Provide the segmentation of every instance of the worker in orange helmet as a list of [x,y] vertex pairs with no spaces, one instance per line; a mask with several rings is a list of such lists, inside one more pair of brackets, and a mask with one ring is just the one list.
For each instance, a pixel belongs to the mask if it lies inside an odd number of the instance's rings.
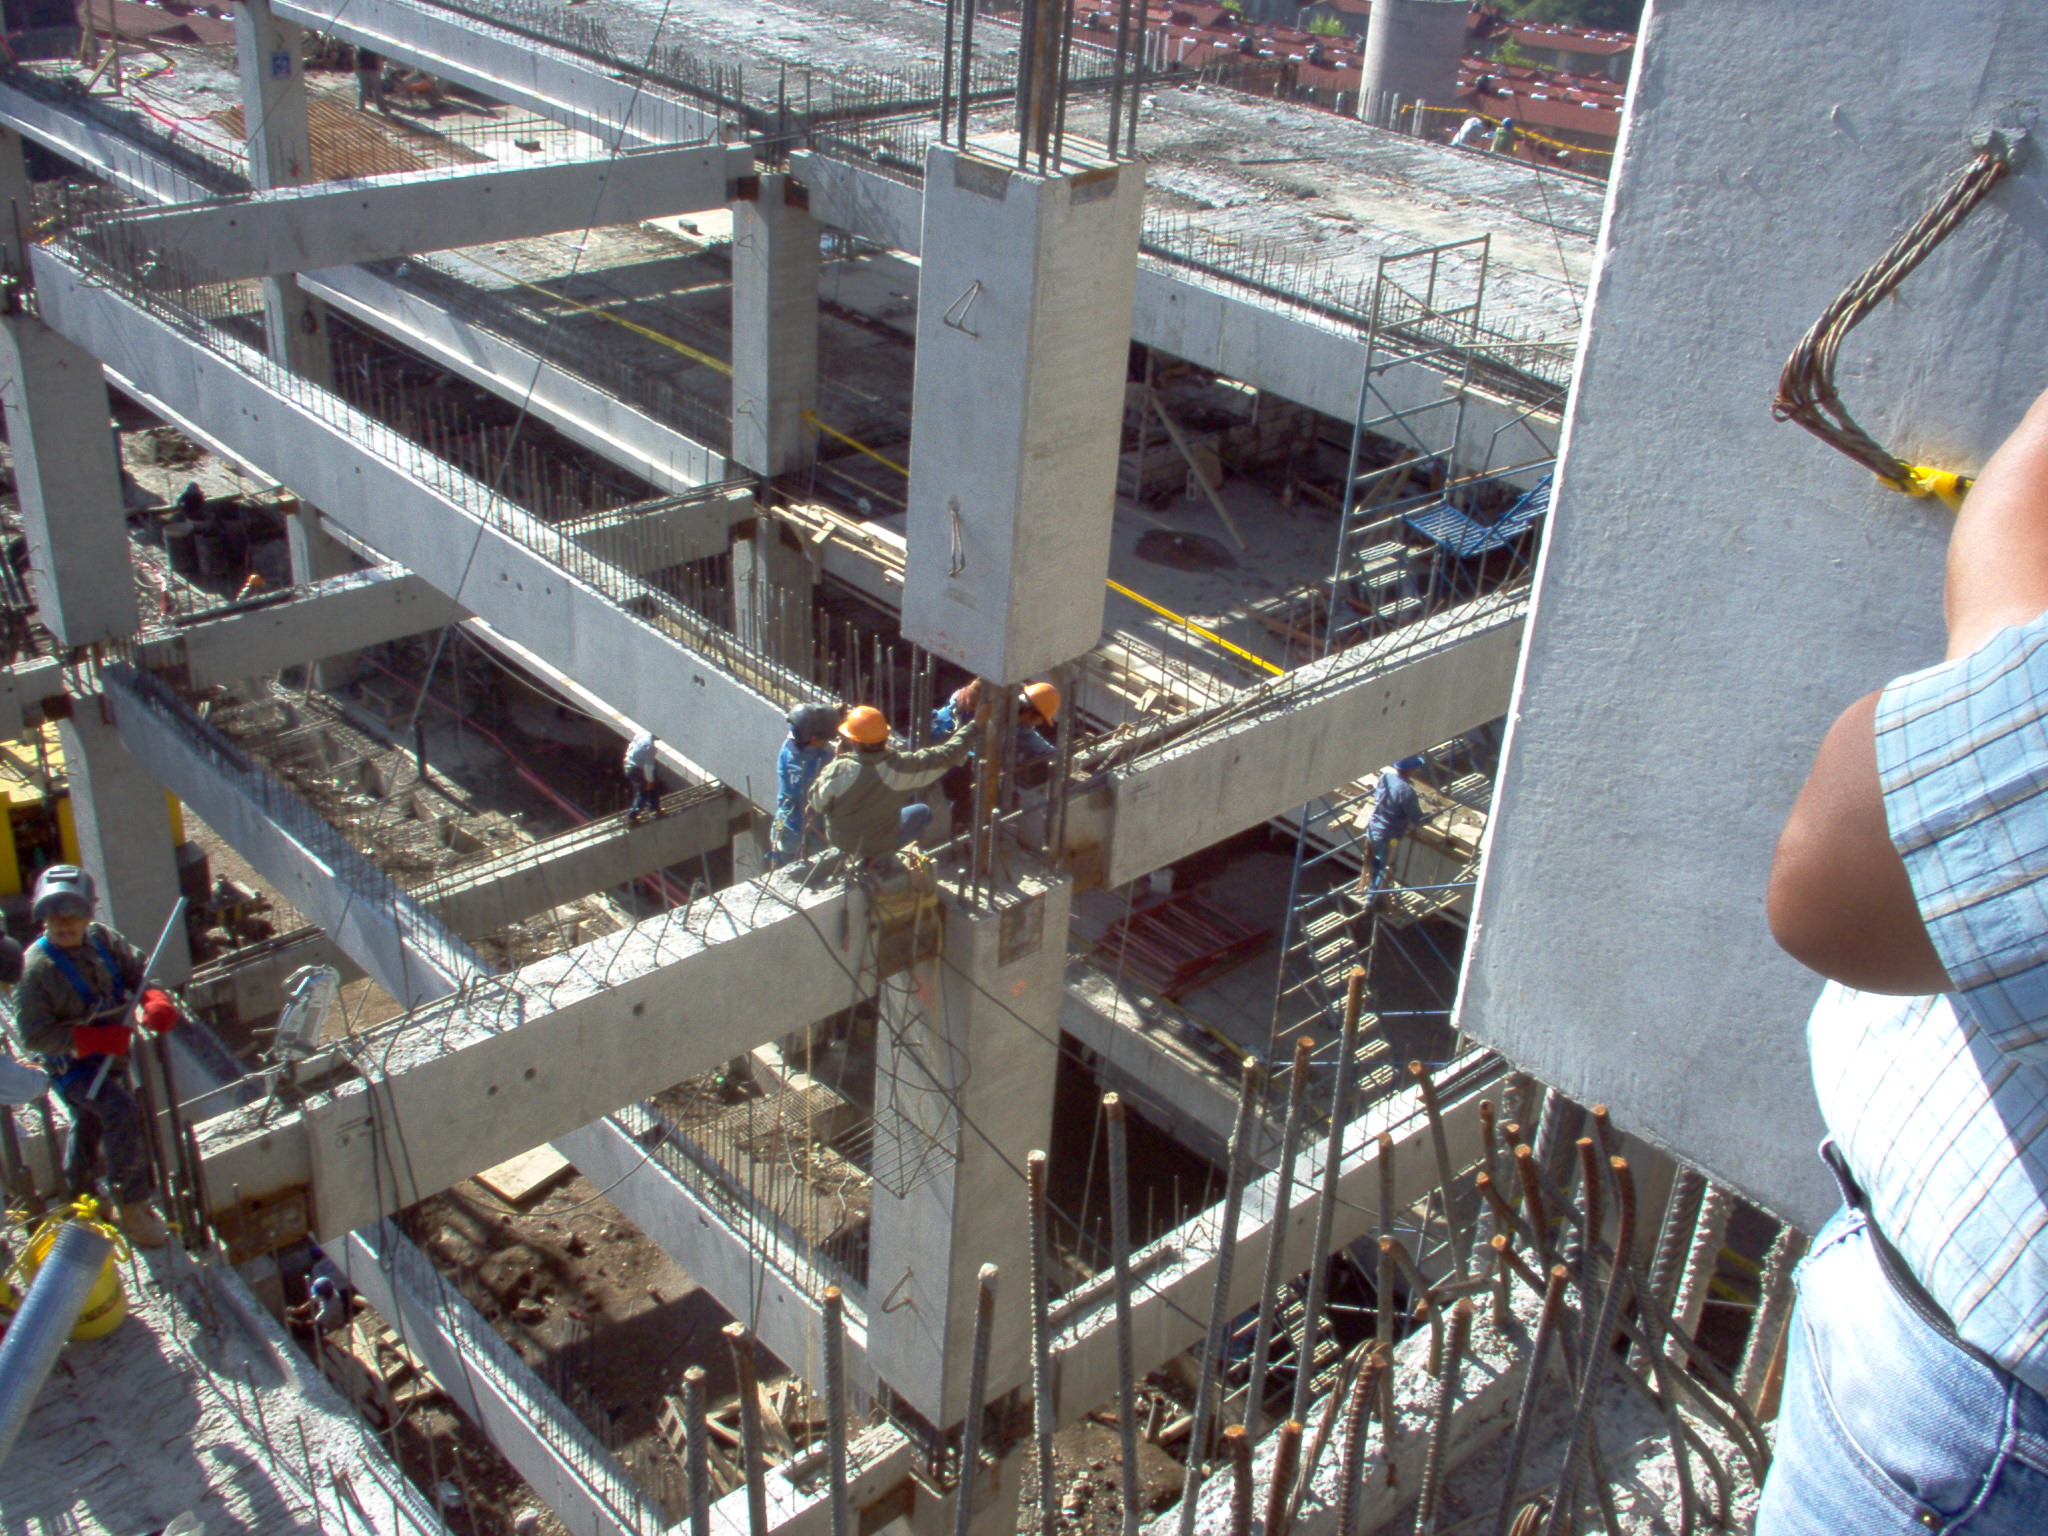
[[934,814],[930,805],[908,802],[911,794],[936,782],[969,754],[976,714],[935,745],[916,750],[895,750],[887,718],[871,705],[853,708],[839,727],[840,753],[819,775],[809,793],[809,804],[822,818],[825,834],[832,845],[855,859],[874,859],[910,845],[928,827]]

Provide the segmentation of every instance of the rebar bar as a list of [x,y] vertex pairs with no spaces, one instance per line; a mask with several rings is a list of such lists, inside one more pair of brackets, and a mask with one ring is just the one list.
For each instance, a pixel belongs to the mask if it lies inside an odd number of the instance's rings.
[[954,1536],[968,1536],[971,1530],[973,1497],[978,1478],[991,1336],[993,1325],[997,1266],[985,1263],[978,1272],[966,1410],[961,1433],[961,1452],[954,1513]]
[[1452,1166],[1438,1096],[1432,1079],[1424,1063],[1414,1059],[1408,1065],[1409,1074],[1415,1079],[1427,1117],[1438,1174],[1441,1206],[1456,1275],[1462,1280],[1468,1272],[1470,1252],[1469,1236],[1460,1220]]
[[1735,1198],[1730,1191],[1710,1183],[1704,1198],[1678,1291],[1671,1307],[1680,1331],[1688,1338],[1694,1337],[1699,1325],[1710,1285],[1716,1271],[1728,1221],[1733,1214]]
[[1442,1481],[1447,1469],[1450,1436],[1474,1310],[1470,1299],[1461,1299],[1453,1306],[1443,1358],[1437,1380],[1437,1398],[1418,1502],[1415,1530],[1418,1536],[1435,1536]]
[[[1392,1134],[1383,1131],[1377,1135],[1378,1213],[1379,1236],[1384,1239],[1393,1237],[1396,1196],[1395,1158],[1396,1144]],[[1395,1262],[1390,1252],[1382,1248],[1376,1276],[1376,1309],[1375,1338],[1381,1344],[1390,1348],[1393,1342],[1394,1314]]]
[[1349,973],[1330,1112],[1328,1137],[1310,1257],[1308,1287],[1303,1309],[1290,1417],[1305,1420],[1314,1374],[1315,1349],[1328,1282],[1328,1268],[1341,1171],[1344,1137],[1349,1125],[1359,1022],[1363,1007],[1366,971],[1357,966]]
[[1668,1307],[1681,1275],[1708,1182],[1704,1175],[1692,1168],[1681,1165],[1676,1174],[1648,1277],[1649,1290]]
[[1336,1536],[1356,1536],[1359,1497],[1362,1487],[1366,1441],[1374,1405],[1389,1367],[1390,1355],[1386,1345],[1375,1342],[1371,1347],[1354,1383],[1345,1417],[1344,1438],[1339,1475]]
[[1057,1524],[1057,1492],[1054,1473],[1054,1436],[1056,1429],[1052,1398],[1050,1329],[1048,1312],[1046,1154],[1041,1150],[1032,1150],[1025,1159],[1029,1231],[1029,1306],[1035,1454],[1037,1469],[1041,1536],[1054,1536]]
[[[1597,1362],[1605,1356],[1604,1341],[1612,1337],[1628,1270],[1620,1256],[1632,1251],[1635,1217],[1633,1182],[1625,1159],[1610,1160],[1620,1191],[1615,1257],[1590,1336],[1595,1341],[1594,1354],[1583,1357],[1577,1400],[1565,1438],[1557,1496],[1545,1528],[1548,1536],[1562,1536],[1574,1504],[1583,1461],[1587,1460],[1593,1415],[1603,1372]],[[1589,1251],[1598,1247],[1597,1236],[1588,1239]]]
[[[1526,1365],[1526,1373],[1511,1434],[1501,1495],[1494,1526],[1494,1536],[1506,1536],[1515,1511],[1519,1483],[1538,1404],[1542,1395],[1548,1359],[1563,1315],[1565,1290],[1569,1276],[1562,1264],[1550,1268],[1537,1328]],[[1505,1267],[1512,1262],[1512,1256],[1502,1252],[1501,1261]]]
[[844,1355],[844,1310],[842,1293],[836,1285],[827,1285],[822,1294],[823,1309],[827,1474],[832,1536],[852,1536],[852,1519],[848,1490],[848,1431]]
[[1108,1125],[1108,1150],[1117,1341],[1118,1417],[1120,1457],[1121,1521],[1123,1536],[1136,1536],[1139,1521],[1138,1431],[1131,1288],[1131,1243],[1125,1110],[1120,1096],[1112,1093],[1104,1096],[1103,1105]]
[[1276,1433],[1276,1446],[1268,1484],[1264,1528],[1265,1536],[1286,1536],[1288,1525],[1288,1510],[1299,1456],[1304,1425],[1299,1421],[1291,1419],[1281,1423]]
[[1769,1370],[1791,1301],[1793,1272],[1808,1247],[1806,1235],[1788,1225],[1782,1228],[1767,1254],[1760,1281],[1758,1305],[1752,1320],[1750,1334],[1735,1381],[1736,1394],[1754,1406]]
[[1253,1497],[1252,1453],[1248,1434],[1240,1424],[1225,1427],[1221,1435],[1224,1450],[1231,1467],[1233,1480],[1230,1508],[1230,1536],[1251,1536]]
[[1524,1194],[1524,1215],[1528,1225],[1535,1255],[1540,1264],[1547,1269],[1553,1261],[1554,1251],[1550,1231],[1550,1221],[1545,1208],[1538,1168],[1532,1149],[1527,1144],[1518,1144],[1514,1150],[1517,1173]]
[[1277,1177],[1277,1188],[1269,1223],[1271,1236],[1260,1288],[1260,1299],[1242,1421],[1249,1433],[1256,1435],[1262,1427],[1266,1380],[1278,1298],[1284,1275],[1286,1242],[1291,1224],[1288,1217],[1305,1108],[1307,1083],[1314,1043],[1306,1033],[1297,1038],[1289,1081],[1288,1105],[1283,1127],[1281,1157]]
[[1208,1452],[1208,1440],[1213,1419],[1212,1403],[1229,1312],[1229,1292],[1258,1091],[1259,1067],[1249,1056],[1242,1062],[1239,1100],[1229,1149],[1225,1191],[1217,1240],[1216,1278],[1202,1350],[1178,1524],[1179,1536],[1192,1536]]
[[738,1388],[744,1482],[747,1492],[749,1536],[767,1536],[765,1453],[753,1337],[745,1325],[736,1321],[723,1328],[733,1357]]

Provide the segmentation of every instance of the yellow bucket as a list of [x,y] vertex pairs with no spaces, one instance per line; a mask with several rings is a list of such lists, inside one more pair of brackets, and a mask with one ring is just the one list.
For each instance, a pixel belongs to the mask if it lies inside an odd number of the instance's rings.
[[74,1217],[99,1228],[115,1239],[115,1248],[110,1252],[69,1337],[74,1343],[99,1338],[112,1332],[127,1315],[128,1304],[115,1261],[127,1254],[127,1244],[115,1228],[98,1218],[98,1202],[86,1196],[69,1209],[53,1213],[38,1225],[20,1256],[0,1279],[0,1310],[15,1311],[66,1221]]

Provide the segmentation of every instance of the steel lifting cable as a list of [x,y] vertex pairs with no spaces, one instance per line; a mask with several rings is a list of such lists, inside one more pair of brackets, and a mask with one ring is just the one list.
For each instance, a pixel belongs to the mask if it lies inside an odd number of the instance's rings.
[[1795,347],[1781,374],[1771,413],[1776,421],[1793,421],[1868,469],[1892,489],[1916,497],[1936,496],[1955,511],[1973,483],[1972,477],[1907,462],[1883,447],[1853,419],[1839,397],[1833,378],[1839,351],[1848,334],[1958,227],[2008,173],[2025,136],[2023,130],[2009,138],[1998,132],[1988,134],[1968,167],[1950,184],[1938,201],[1828,306]]

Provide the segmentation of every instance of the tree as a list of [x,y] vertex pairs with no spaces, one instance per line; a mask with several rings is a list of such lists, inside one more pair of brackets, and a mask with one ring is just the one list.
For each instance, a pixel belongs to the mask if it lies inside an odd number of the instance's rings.
[[1342,21],[1336,16],[1324,16],[1311,19],[1307,29],[1310,34],[1318,36],[1335,37],[1344,35],[1346,29]]
[[1529,59],[1511,38],[1505,38],[1496,46],[1493,55],[1494,61],[1506,67],[1525,66],[1529,64]]

